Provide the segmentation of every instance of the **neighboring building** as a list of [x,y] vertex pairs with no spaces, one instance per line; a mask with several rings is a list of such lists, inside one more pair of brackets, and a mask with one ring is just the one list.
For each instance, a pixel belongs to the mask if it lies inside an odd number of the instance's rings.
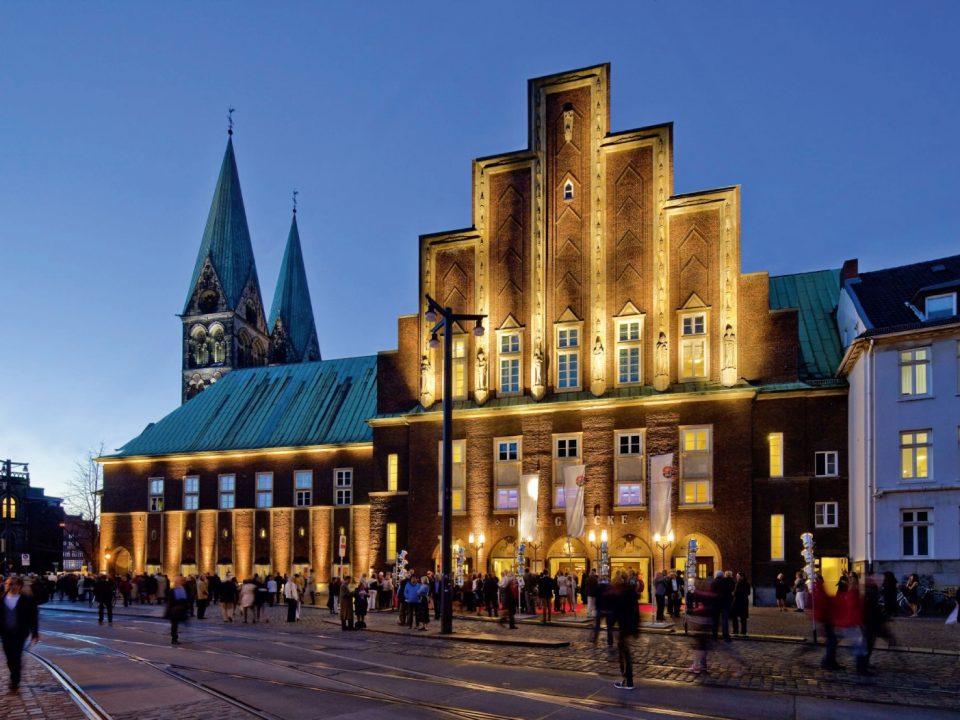
[[96,523],[90,520],[85,520],[82,514],[77,515],[65,515],[63,525],[63,564],[61,569],[66,572],[79,572],[85,568],[95,568],[98,555],[96,550],[98,539],[99,529]]
[[960,288],[960,255],[877,271],[858,273],[856,260],[847,262],[837,321],[846,349],[840,371],[850,384],[849,433],[850,477],[850,551],[855,567],[879,572],[891,570],[900,578],[912,572],[933,577],[938,585],[960,585],[960,318],[957,311]]
[[0,463],[0,542],[1,574],[9,570],[20,572],[44,572],[57,569],[62,566],[62,525],[64,515],[61,498],[47,497],[43,489],[31,487],[28,464],[7,460]]
[[[370,357],[310,363],[319,356],[295,224],[268,325],[263,317],[231,140],[228,146],[184,315],[184,397],[204,391],[105,459],[102,553],[111,551],[117,569],[249,573],[314,567],[322,580],[338,571],[341,528],[348,572],[390,567],[398,550],[407,549],[414,567],[426,568],[439,560],[440,354],[431,347],[423,293],[460,312],[486,315],[482,338],[458,327],[454,341],[454,538],[466,551],[468,569],[501,570],[515,562],[520,475],[538,473],[538,531],[526,554],[535,568],[581,571],[597,559],[586,538],[566,537],[561,468],[585,463],[588,528],[608,531],[612,569],[634,568],[646,577],[663,565],[684,567],[688,539],[698,540],[697,571],[746,570],[761,585],[801,567],[799,534],[810,529],[838,568],[846,556],[846,385],[832,375],[841,354],[833,316],[839,290],[837,270],[775,278],[740,271],[739,188],[673,195],[673,132],[669,124],[610,134],[608,65],[530,81],[529,148],[473,162],[473,227],[420,237],[420,314],[399,318],[399,349]],[[674,453],[670,503],[674,542],[658,548],[650,524],[649,457]],[[295,364],[235,369],[270,362]]]

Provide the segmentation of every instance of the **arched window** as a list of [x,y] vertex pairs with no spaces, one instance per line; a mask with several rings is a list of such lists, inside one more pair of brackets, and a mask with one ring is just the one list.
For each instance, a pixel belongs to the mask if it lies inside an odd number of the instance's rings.
[[7,495],[0,502],[0,517],[4,518],[15,519],[17,512],[17,501],[15,497],[11,495]]
[[189,346],[190,346],[190,362],[192,367],[201,367],[207,364],[209,360],[209,351],[207,343],[207,333],[203,326],[197,325],[191,331]]
[[252,366],[260,366],[265,364],[266,354],[264,346],[259,340],[254,340],[252,346]]
[[213,324],[210,330],[210,343],[212,351],[212,363],[217,364],[224,363],[226,359],[226,346],[223,327],[218,324]]
[[252,345],[250,336],[245,330],[241,330],[238,334],[238,344],[237,342],[238,351],[237,366],[243,368],[251,365],[252,357]]
[[571,180],[568,179],[564,185],[563,192],[563,197],[564,201],[572,201],[574,198],[574,186]]
[[257,321],[257,311],[255,306],[252,301],[247,301],[245,309],[245,318],[248,323],[255,325]]

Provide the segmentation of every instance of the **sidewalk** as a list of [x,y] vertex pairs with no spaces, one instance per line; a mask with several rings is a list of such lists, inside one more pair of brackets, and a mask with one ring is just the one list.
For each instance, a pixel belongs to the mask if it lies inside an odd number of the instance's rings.
[[22,679],[19,693],[15,695],[3,694],[0,698],[0,715],[6,720],[82,720],[86,717],[65,689],[41,663],[29,653],[25,653],[23,659]]

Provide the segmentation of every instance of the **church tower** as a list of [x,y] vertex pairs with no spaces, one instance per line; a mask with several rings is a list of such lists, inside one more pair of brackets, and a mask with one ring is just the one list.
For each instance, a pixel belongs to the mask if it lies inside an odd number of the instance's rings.
[[316,328],[304,265],[295,207],[268,323],[271,335],[270,362],[280,364],[316,361],[321,359]]
[[232,140],[231,130],[183,311],[182,402],[186,401],[233,369],[267,364],[270,347],[262,299],[242,196]]

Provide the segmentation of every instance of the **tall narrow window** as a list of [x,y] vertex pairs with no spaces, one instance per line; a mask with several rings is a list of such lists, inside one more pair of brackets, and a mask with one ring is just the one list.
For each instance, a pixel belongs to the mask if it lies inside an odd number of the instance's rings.
[[566,327],[557,329],[557,389],[563,391],[578,390],[580,386],[580,341],[579,327]]
[[838,451],[822,451],[815,453],[815,475],[819,477],[834,477],[838,475]]
[[15,519],[17,515],[17,499],[11,495],[5,495],[0,502],[0,517],[7,519]]
[[564,185],[563,190],[563,199],[568,202],[574,200],[574,186],[572,180],[567,180]]
[[929,430],[900,432],[901,463],[901,475],[903,480],[915,480],[928,479],[930,475],[930,469],[932,450],[931,434]]
[[919,397],[929,395],[930,365],[930,348],[916,348],[916,349],[901,351],[899,355],[900,373],[900,392],[902,397]]
[[616,455],[615,474],[616,492],[615,497],[617,506],[639,506],[644,504],[644,474],[645,469],[644,436],[643,432],[639,430],[620,431],[615,434],[615,451]]
[[183,482],[183,510],[197,510],[199,505],[199,476],[185,476]]
[[390,563],[394,561],[397,555],[397,523],[386,523],[386,551],[385,555],[387,563]]
[[682,490],[681,505],[712,505],[712,427],[692,427],[680,429],[681,437],[680,469]]
[[707,320],[705,312],[683,314],[680,319],[680,370],[679,375],[681,381],[706,379],[708,373],[709,341],[707,330]]
[[785,559],[784,515],[780,514],[775,514],[770,516],[770,559],[773,561],[781,561]]
[[933,511],[928,509],[915,510],[901,510],[902,540],[902,553],[904,557],[932,557]]
[[[465,490],[466,482],[465,459],[465,440],[452,440],[452,511],[461,512],[465,510]],[[442,513],[443,495],[443,451],[442,442],[440,442],[438,456],[438,509]]]
[[783,455],[783,433],[770,433],[768,437],[769,451],[769,476],[772,478],[780,478],[784,476]]
[[453,336],[452,345],[452,377],[453,399],[458,400],[466,399],[467,395],[467,355],[466,350],[467,344],[465,336],[461,334]]
[[519,488],[522,460],[522,449],[520,436],[509,438],[495,438],[494,444],[495,510],[516,510],[519,506]]
[[151,512],[161,512],[164,508],[164,478],[149,478],[149,508]]
[[398,488],[398,453],[389,453],[387,459],[387,491],[392,492],[397,492]]
[[273,506],[273,472],[258,472],[256,475],[256,508],[268,508]]
[[337,468],[334,472],[335,505],[348,505],[352,504],[353,477],[353,468]]
[[225,474],[219,476],[219,509],[233,509],[235,506],[235,496],[236,478],[235,474]]
[[580,464],[582,455],[581,440],[581,434],[554,436],[553,480],[553,496],[552,500],[554,509],[565,508],[564,473],[567,466]]
[[501,333],[499,347],[500,395],[514,395],[520,393],[521,362],[521,345],[519,332]]
[[312,497],[313,475],[312,470],[299,470],[294,472],[295,494],[295,505],[299,507],[304,507],[312,505]]
[[642,357],[642,325],[639,319],[618,320],[617,329],[617,385],[635,385],[641,383],[642,373],[641,361]]

